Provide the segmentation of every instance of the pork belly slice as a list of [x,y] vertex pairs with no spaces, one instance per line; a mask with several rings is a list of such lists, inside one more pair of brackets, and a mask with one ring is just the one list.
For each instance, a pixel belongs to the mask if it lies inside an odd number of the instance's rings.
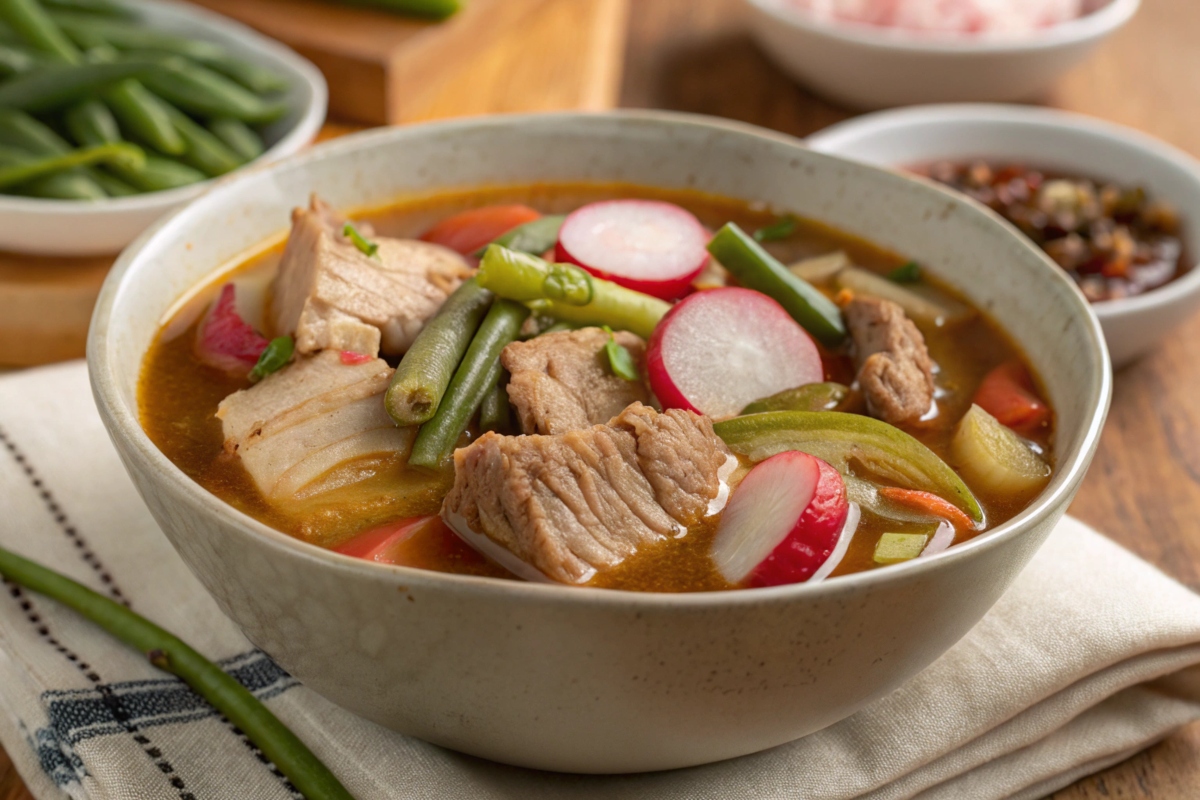
[[221,402],[216,415],[222,422],[226,452],[238,456],[263,496],[274,504],[296,498],[333,470],[362,457],[404,455],[411,445],[414,428],[397,428],[384,409],[383,397],[393,370],[380,358],[360,364],[343,364],[339,353],[328,349],[313,357],[303,358],[247,389],[236,392]]
[[[522,432],[555,435],[607,422],[633,403],[650,403],[650,394],[643,380],[627,381],[613,374],[604,353],[609,334],[598,328],[583,329],[543,335],[524,342],[514,342],[504,347],[500,362],[512,374],[507,389],[510,400],[517,412]],[[628,349],[640,373],[644,376],[645,342],[634,334],[622,331],[615,333],[616,342]]]
[[921,332],[895,302],[871,297],[855,297],[843,311],[855,346],[859,367],[858,380],[871,414],[891,424],[916,422],[932,408],[934,396],[933,364]]
[[423,326],[471,271],[463,257],[447,248],[425,242],[374,236],[370,240],[379,246],[375,257],[367,256],[341,234],[343,222],[315,195],[308,209],[296,208],[292,216],[292,228],[272,290],[271,313],[275,332],[294,335],[297,353],[307,354],[323,349],[347,350],[368,355],[398,355],[406,351]]
[[684,410],[658,411],[636,403],[606,424],[558,435],[501,436],[491,432],[455,452],[455,484],[443,502],[442,516],[465,540],[509,570],[527,579],[579,584],[635,555],[644,546],[683,535],[688,527],[722,508],[729,491],[724,481],[738,464],[712,429],[711,420]]

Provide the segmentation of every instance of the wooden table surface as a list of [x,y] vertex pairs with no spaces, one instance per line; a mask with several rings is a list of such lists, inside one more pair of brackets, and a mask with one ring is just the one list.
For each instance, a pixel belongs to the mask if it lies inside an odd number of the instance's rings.
[[[1200,402],[1200,319],[1196,317],[1153,354],[1117,374],[1112,410],[1094,465],[1071,511],[1194,589],[1200,589]],[[746,35],[739,0],[636,0],[632,4],[622,104],[637,107],[661,107],[730,117],[798,135],[807,134],[850,115],[847,111],[821,101],[789,81],[763,58]],[[1056,86],[1043,102],[1139,127],[1200,157],[1200,3],[1196,0],[1143,0],[1143,7],[1132,23]],[[1150,798],[1154,800],[1190,800],[1200,797],[1200,722],[1127,761],[1055,794],[1052,800],[1091,800],[1099,798]],[[29,796],[6,758],[0,752],[0,800],[29,800]]]

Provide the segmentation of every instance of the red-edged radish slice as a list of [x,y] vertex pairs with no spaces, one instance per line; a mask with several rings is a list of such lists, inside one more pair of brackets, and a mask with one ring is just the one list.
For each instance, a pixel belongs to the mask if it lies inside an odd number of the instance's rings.
[[665,408],[684,408],[716,418],[735,416],[750,403],[788,389],[825,380],[821,359],[813,340],[778,303],[763,294],[743,288],[729,287],[696,292],[672,308],[654,330],[647,349],[647,374],[653,391]]
[[597,202],[583,206],[567,216],[561,227],[556,248],[556,259],[578,265],[595,275],[640,292],[669,300],[683,296],[708,262],[709,256],[706,247],[711,235],[690,212],[674,204],[658,201],[625,199]]
[[826,462],[799,451],[788,451],[766,459],[751,470],[734,492],[724,511],[712,544],[711,557],[724,578],[734,584],[748,580],[752,586],[770,586],[802,582],[810,579],[831,559],[838,547],[850,513],[844,485],[838,472]]
[[268,341],[240,316],[236,308],[236,291],[233,283],[226,283],[198,326],[194,347],[197,358],[204,363],[232,374],[247,375],[255,366],[258,359],[267,346]]
[[399,563],[395,557],[398,546],[438,518],[429,516],[422,516],[401,520],[361,533],[333,550],[341,554],[382,563]]

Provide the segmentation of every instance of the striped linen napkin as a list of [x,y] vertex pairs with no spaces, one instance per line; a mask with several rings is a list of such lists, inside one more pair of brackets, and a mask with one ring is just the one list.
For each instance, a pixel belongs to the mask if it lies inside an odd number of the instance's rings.
[[[327,763],[359,800],[394,798],[723,798],[1036,798],[1137,752],[1200,714],[1200,597],[1076,521],[1066,520],[990,614],[949,652],[903,688],[824,731],[763,753],[705,767],[646,775],[591,777],[543,773],[497,765],[392,733],[335,707],[301,685],[245,640],[188,572],[142,505],[95,413],[83,363],[73,363],[0,378],[0,544],[69,574],[181,635],[249,687]],[[57,604],[8,584],[0,594],[0,741],[37,798],[257,800],[299,796],[245,736],[180,683]]]

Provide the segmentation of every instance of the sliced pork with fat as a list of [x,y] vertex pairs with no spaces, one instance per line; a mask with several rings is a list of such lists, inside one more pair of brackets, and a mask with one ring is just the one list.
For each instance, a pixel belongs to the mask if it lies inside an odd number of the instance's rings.
[[855,345],[859,367],[858,380],[871,414],[891,424],[911,423],[918,420],[931,410],[934,396],[933,365],[922,334],[899,305],[891,301],[872,297],[857,296],[844,309],[846,321]]
[[647,545],[681,535],[687,527],[719,509],[728,493],[723,482],[737,463],[714,432],[708,419],[680,409],[661,413],[637,403],[606,424],[557,435],[501,436],[490,432],[455,453],[455,484],[441,506],[443,518],[467,541],[510,570],[527,578],[583,584],[599,571],[616,566]]
[[277,333],[295,335],[297,352],[305,354],[324,349],[346,350],[370,355],[403,353],[453,290],[471,273],[465,260],[450,249],[426,242],[372,236],[371,241],[379,246],[375,256],[367,256],[342,234],[342,221],[314,195],[309,209],[297,208],[292,214],[292,228],[273,288],[271,302],[272,322]]
[[218,407],[217,417],[221,418],[226,452],[238,456],[263,496],[275,504],[311,492],[316,485],[325,490],[337,484],[325,480],[334,469],[368,456],[404,455],[412,443],[413,428],[397,428],[384,409],[382,397],[393,371],[381,358],[354,364],[344,363],[338,352],[327,350],[313,357],[303,358],[249,388],[230,395]]
[[[597,327],[549,334],[523,342],[514,342],[504,347],[500,362],[512,374],[506,391],[516,410],[523,433],[560,434],[607,422],[633,403],[650,403],[650,394],[643,380],[630,381],[614,375],[603,351],[610,335]],[[614,334],[616,342],[629,351],[640,374],[644,374],[645,341],[634,334],[622,331]]]

